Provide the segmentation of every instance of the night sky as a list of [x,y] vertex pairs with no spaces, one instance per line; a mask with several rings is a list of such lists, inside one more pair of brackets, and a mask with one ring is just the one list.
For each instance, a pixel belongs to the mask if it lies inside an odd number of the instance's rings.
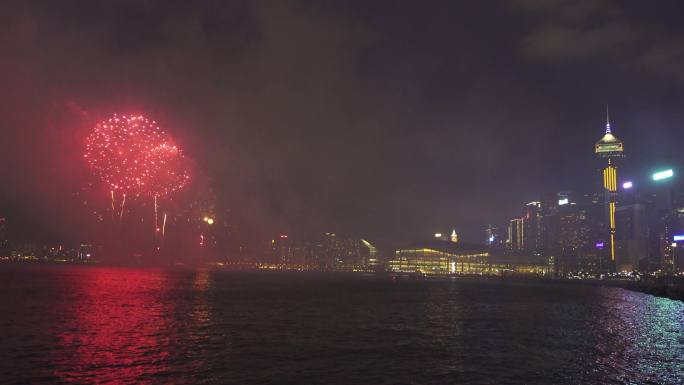
[[89,174],[82,158],[83,138],[97,122],[116,112],[142,112],[160,121],[195,162],[198,181],[214,187],[221,206],[230,210],[231,220],[248,240],[285,232],[302,238],[327,230],[389,244],[427,238],[432,232],[456,228],[463,240],[482,242],[486,223],[501,224],[521,213],[523,203],[538,199],[541,193],[563,190],[586,191],[593,187],[596,165],[592,151],[605,126],[605,104],[610,104],[612,130],[625,144],[628,162],[621,172],[641,175],[660,165],[683,165],[684,108],[684,6],[683,2],[526,0],[516,1],[134,1],[3,1],[0,8],[0,215],[12,220],[15,227],[39,236],[80,240],[90,226],[78,196]]

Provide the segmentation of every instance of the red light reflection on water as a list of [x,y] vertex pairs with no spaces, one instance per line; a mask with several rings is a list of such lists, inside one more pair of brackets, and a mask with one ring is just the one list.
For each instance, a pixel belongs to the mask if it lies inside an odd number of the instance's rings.
[[119,269],[90,269],[84,274],[70,277],[74,297],[70,307],[65,310],[65,325],[60,329],[65,331],[59,334],[58,349],[55,357],[56,375],[65,382],[110,383],[132,383],[141,384],[152,382],[150,376],[159,375],[168,370],[167,362],[171,332],[168,323],[169,305],[172,301],[164,300],[168,293],[168,276],[158,271]]

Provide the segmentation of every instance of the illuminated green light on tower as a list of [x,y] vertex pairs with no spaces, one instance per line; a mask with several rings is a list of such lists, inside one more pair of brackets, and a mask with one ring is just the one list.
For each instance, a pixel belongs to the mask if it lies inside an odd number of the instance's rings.
[[657,172],[652,175],[652,179],[655,181],[666,179],[672,177],[673,177],[673,171],[672,169],[668,169],[663,171]]

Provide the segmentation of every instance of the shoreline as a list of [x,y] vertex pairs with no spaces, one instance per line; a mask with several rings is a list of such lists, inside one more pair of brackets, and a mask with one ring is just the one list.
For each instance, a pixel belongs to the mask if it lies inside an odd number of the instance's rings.
[[458,276],[418,275],[405,273],[357,271],[329,271],[274,269],[244,268],[234,268],[212,265],[188,265],[184,264],[152,265],[95,263],[81,263],[65,262],[55,263],[39,261],[1,261],[0,266],[27,267],[45,267],[49,266],[64,267],[69,266],[115,268],[130,268],[184,270],[206,269],[229,272],[297,273],[304,274],[308,273],[342,275],[370,275],[380,278],[386,278],[394,280],[411,281],[450,281],[455,279],[496,280],[494,281],[530,283],[536,282],[615,287],[678,301],[684,302],[684,277],[671,277],[653,278],[638,281],[622,280],[577,279],[555,278],[532,276],[484,276],[468,275]]

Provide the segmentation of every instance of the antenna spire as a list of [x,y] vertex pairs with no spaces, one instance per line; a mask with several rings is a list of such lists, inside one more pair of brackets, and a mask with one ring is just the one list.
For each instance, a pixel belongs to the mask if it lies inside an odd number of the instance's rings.
[[609,119],[609,111],[608,104],[606,104],[606,134],[612,133],[611,132],[611,131]]

